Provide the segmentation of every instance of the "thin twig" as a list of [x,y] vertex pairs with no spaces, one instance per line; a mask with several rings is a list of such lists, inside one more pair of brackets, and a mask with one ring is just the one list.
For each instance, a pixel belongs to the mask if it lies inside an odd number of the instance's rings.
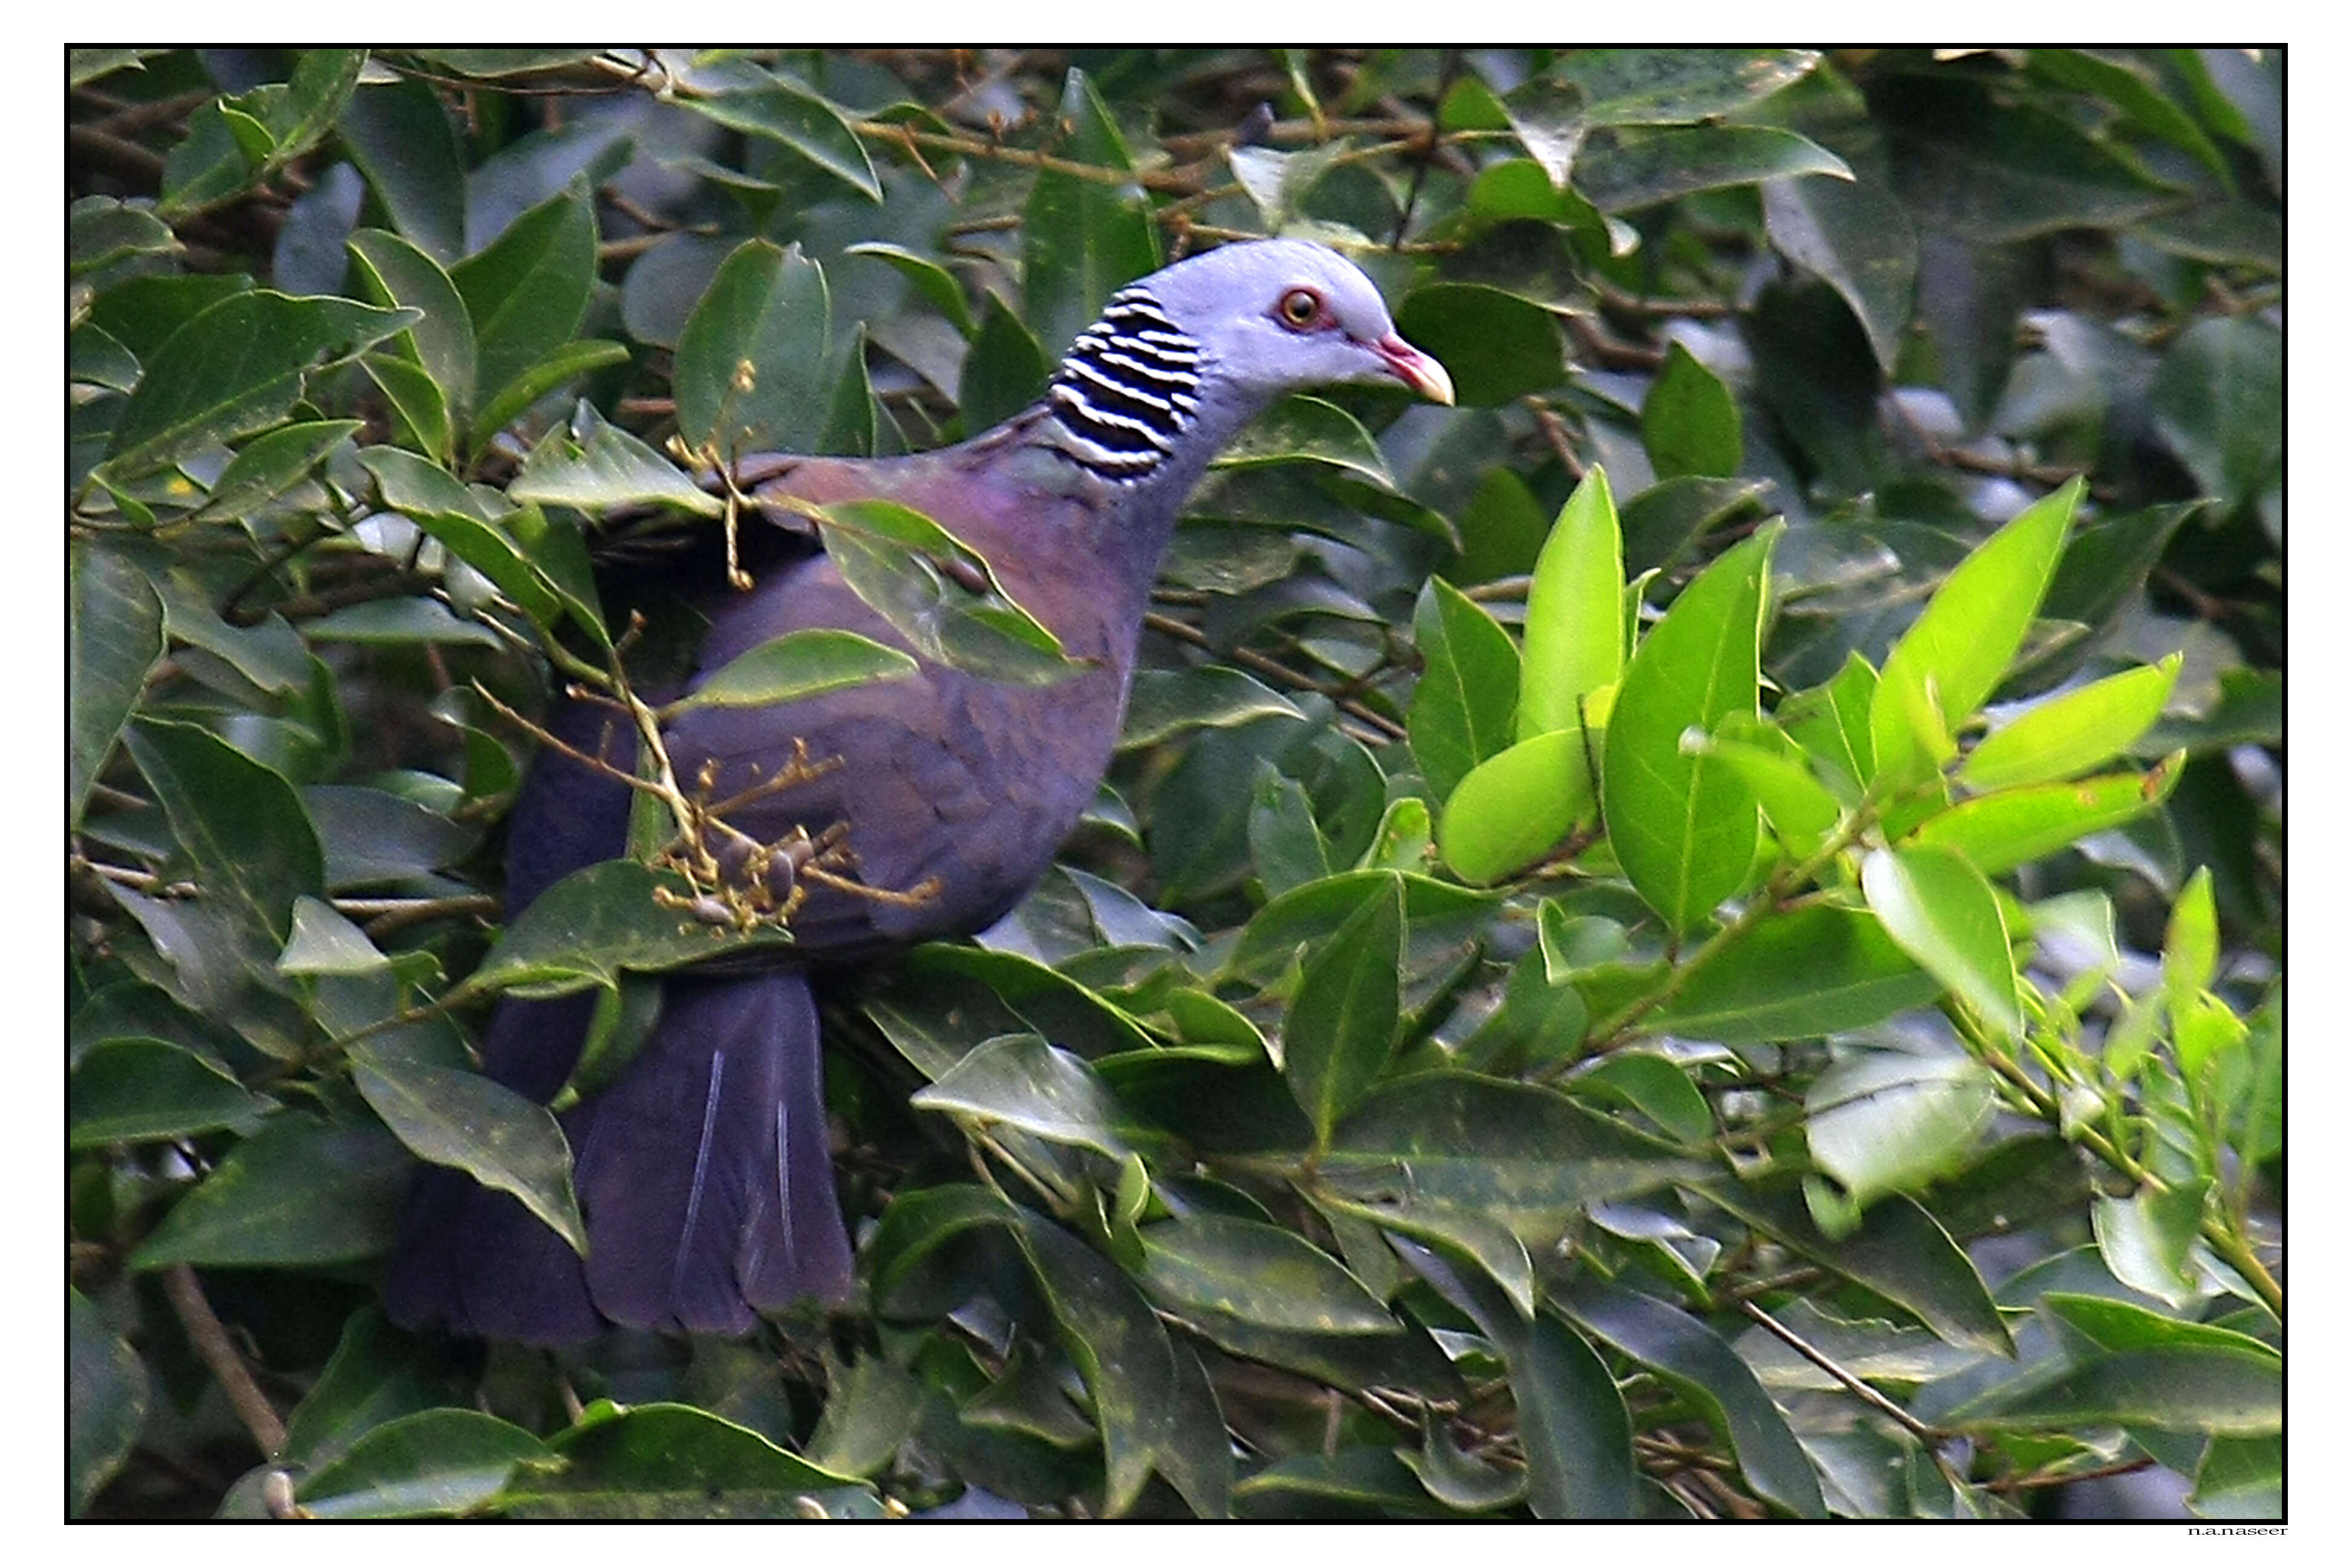
[[191,1265],[181,1263],[169,1266],[162,1272],[162,1285],[198,1355],[220,1384],[236,1414],[265,1457],[275,1458],[286,1445],[286,1426],[257,1384],[224,1325],[211,1308]]

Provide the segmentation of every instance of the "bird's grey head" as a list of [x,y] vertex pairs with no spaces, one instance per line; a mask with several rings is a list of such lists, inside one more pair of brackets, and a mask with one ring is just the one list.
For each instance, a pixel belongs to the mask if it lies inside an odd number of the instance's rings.
[[1362,271],[1332,249],[1301,241],[1275,239],[1232,245],[1178,262],[1114,294],[1100,320],[1079,337],[1048,386],[1047,402],[1077,460],[1113,479],[1138,480],[1157,476],[1181,453],[1193,474],[1251,416],[1286,391],[1340,383],[1400,384],[1440,403],[1453,402],[1452,382],[1442,364],[1401,338],[1378,291]]

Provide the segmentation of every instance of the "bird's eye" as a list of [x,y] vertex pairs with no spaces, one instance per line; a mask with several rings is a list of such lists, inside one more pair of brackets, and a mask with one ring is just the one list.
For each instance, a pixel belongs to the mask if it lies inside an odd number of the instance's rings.
[[1277,303],[1277,315],[1283,324],[1294,331],[1303,331],[1315,324],[1323,312],[1323,300],[1314,290],[1303,287],[1288,290]]

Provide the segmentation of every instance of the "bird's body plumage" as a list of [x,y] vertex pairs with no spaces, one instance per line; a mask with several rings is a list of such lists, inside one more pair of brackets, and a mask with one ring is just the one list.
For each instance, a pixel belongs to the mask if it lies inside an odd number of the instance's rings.
[[[818,1028],[803,966],[859,962],[912,942],[982,929],[1027,893],[1094,795],[1118,735],[1150,588],[1184,496],[1240,426],[1282,390],[1328,381],[1392,378],[1450,401],[1443,370],[1396,338],[1377,294],[1356,268],[1323,248],[1273,240],[1183,262],[1116,295],[1031,409],[977,438],[937,452],[886,459],[761,457],[742,466],[761,501],[895,500],[923,513],[985,558],[1005,593],[1053,632],[1083,671],[1049,686],[1009,684],[926,660],[902,679],[850,687],[776,708],[690,710],[663,732],[677,774],[723,800],[775,777],[801,744],[824,766],[728,812],[729,823],[761,842],[833,832],[859,880],[883,898],[804,880],[782,966],[760,973],[666,976],[661,1017],[621,1079],[564,1114],[592,1251],[584,1264],[516,1201],[448,1169],[428,1171],[405,1222],[388,1297],[399,1321],[530,1343],[582,1340],[608,1324],[735,1333],[798,1295],[842,1300],[851,1268],[824,1139]],[[631,791],[619,781],[553,751],[536,762],[510,821],[509,907],[518,910],[569,872],[625,852]],[[760,643],[796,629],[835,626],[908,648],[898,632],[853,592],[829,557],[813,551],[764,571],[751,592],[702,591],[703,631],[688,687]],[[500,1004],[485,1045],[486,1071],[518,1092],[546,1100],[572,1074],[594,1009],[585,994]],[[630,769],[635,742],[606,710],[572,704],[551,725],[567,744]],[[1324,308],[1313,332],[1277,313],[1304,291]]]

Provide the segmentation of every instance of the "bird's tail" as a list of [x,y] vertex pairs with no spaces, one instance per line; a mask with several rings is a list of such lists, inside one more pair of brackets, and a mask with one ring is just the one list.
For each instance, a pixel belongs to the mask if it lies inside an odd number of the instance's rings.
[[[824,1121],[818,1022],[805,977],[791,971],[738,978],[666,981],[661,1015],[643,1049],[619,1079],[563,1116],[591,1254],[583,1260],[511,1197],[450,1168],[427,1171],[410,1203],[386,1295],[395,1322],[493,1339],[549,1345],[591,1338],[608,1324],[736,1335],[752,1328],[756,1312],[810,1294],[831,1303],[847,1295],[851,1252],[835,1192]],[[501,1003],[487,1041],[489,1071],[520,1091],[546,1096],[558,1085],[523,1082],[522,1064],[572,1059],[594,1006],[592,995]]]

